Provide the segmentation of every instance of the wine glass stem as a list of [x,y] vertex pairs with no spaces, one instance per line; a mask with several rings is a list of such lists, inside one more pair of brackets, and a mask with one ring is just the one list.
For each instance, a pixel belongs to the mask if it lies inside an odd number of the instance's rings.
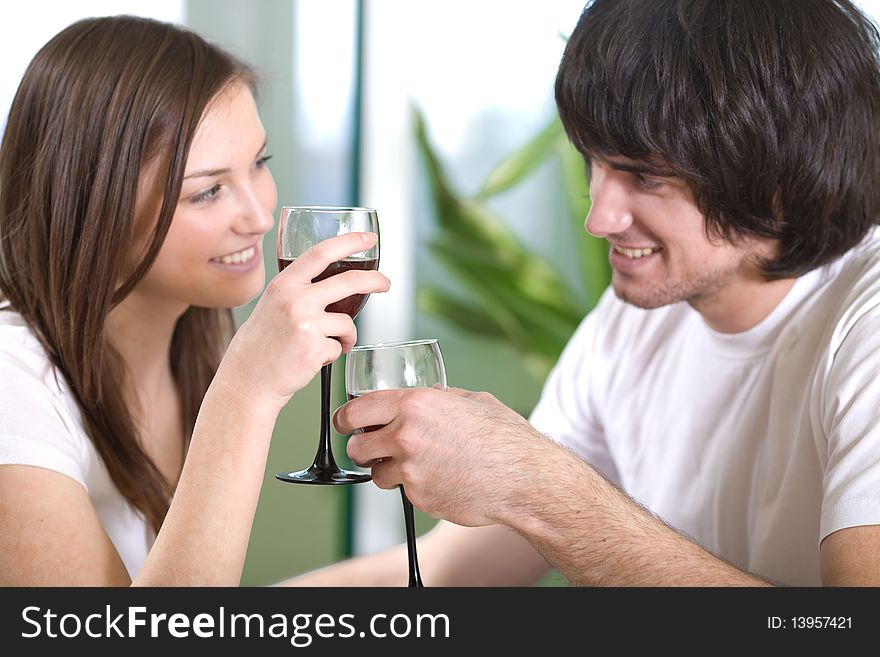
[[321,367],[321,424],[319,446],[315,457],[313,466],[322,470],[337,470],[338,468],[333,456],[330,439],[330,404],[332,363]]
[[408,587],[423,587],[420,575],[417,556],[416,543],[416,537],[413,506],[406,496],[403,486],[399,485],[403,504],[405,522],[409,571],[409,578]]

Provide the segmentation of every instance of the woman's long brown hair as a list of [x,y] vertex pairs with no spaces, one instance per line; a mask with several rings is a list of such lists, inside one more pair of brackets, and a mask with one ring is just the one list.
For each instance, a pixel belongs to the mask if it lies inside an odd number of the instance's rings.
[[[129,374],[119,353],[112,347],[107,332],[108,313],[134,288],[150,268],[164,240],[176,208],[191,142],[207,105],[233,81],[240,80],[253,88],[256,76],[244,64],[185,29],[147,19],[123,16],[83,20],[70,26],[47,43],[30,64],[12,104],[0,152],[0,290],[41,341],[51,361],[65,377],[81,409],[87,431],[120,492],[158,532],[170,504],[172,487],[145,452],[124,393]],[[178,320],[172,340],[171,364],[182,405],[183,422],[188,440],[200,405],[233,328],[231,310],[192,307]],[[135,225],[155,217],[136,217],[139,182],[147,167],[158,174],[148,179],[159,217],[142,260],[132,267],[130,261]]]

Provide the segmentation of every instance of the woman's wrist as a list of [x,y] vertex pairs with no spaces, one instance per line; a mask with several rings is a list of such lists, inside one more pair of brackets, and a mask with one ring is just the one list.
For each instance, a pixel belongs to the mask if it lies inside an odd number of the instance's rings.
[[293,395],[282,396],[271,390],[269,386],[262,380],[260,367],[251,362],[240,362],[239,354],[230,348],[220,364],[208,392],[213,393],[235,404],[242,403],[253,409],[257,409],[277,416]]
[[229,408],[237,408],[250,414],[255,414],[275,420],[282,409],[289,400],[270,393],[258,379],[240,376],[234,368],[226,366],[222,363],[210,385],[205,397],[206,401],[214,401],[224,407]]

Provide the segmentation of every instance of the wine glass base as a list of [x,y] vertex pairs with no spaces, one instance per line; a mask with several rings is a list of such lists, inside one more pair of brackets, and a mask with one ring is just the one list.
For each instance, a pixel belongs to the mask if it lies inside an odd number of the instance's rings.
[[371,475],[367,473],[361,473],[342,470],[323,470],[315,468],[309,468],[309,469],[293,472],[278,473],[275,475],[278,480],[289,483],[321,485],[336,485],[355,484],[367,482],[371,480]]

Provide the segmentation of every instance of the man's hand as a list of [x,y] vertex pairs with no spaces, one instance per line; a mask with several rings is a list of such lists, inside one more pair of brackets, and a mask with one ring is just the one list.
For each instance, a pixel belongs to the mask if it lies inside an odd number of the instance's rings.
[[532,464],[540,463],[539,451],[552,446],[549,440],[530,426],[526,420],[487,393],[475,393],[459,389],[415,388],[372,392],[351,401],[338,409],[334,417],[335,428],[344,435],[362,427],[380,427],[351,437],[348,443],[347,453],[356,464],[372,468],[373,481],[381,488],[390,489],[402,483],[413,505],[433,516],[468,526],[478,526],[499,522],[510,494],[533,478]]

